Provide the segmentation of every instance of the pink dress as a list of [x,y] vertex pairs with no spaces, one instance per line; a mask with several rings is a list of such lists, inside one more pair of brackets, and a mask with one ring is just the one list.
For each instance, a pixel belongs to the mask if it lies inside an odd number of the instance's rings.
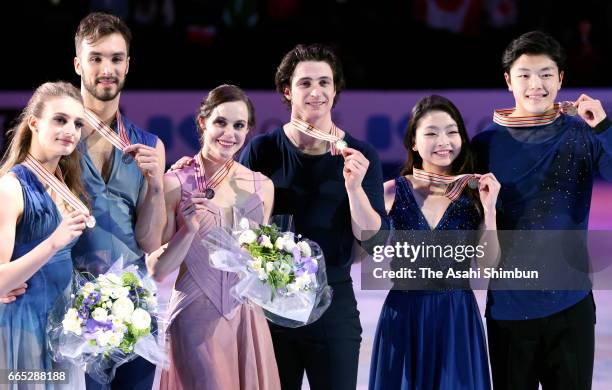
[[[269,327],[261,308],[245,303],[241,304],[231,296],[230,289],[238,280],[236,274],[216,270],[209,265],[207,248],[195,238],[184,260],[186,271],[180,273],[172,293],[168,309],[169,317],[167,332],[170,354],[170,369],[161,373],[160,389],[244,390],[259,389],[281,389]],[[263,198],[261,192],[261,184],[265,177],[259,173],[252,172],[254,192],[243,204],[235,206],[243,215],[257,222],[263,222]],[[188,200],[191,193],[196,190],[193,167],[186,167],[175,173],[181,184],[181,209]],[[203,236],[215,226],[232,226],[233,218],[225,216],[221,208],[210,212],[198,233]]]

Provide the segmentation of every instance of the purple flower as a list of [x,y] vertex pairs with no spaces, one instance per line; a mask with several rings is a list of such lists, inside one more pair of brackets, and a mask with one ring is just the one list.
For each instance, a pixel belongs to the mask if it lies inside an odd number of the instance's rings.
[[302,258],[300,248],[297,246],[295,246],[292,251],[292,253],[293,259],[295,264],[299,264]]
[[100,301],[101,295],[99,292],[95,291],[91,293],[83,300],[83,304],[88,307],[94,306],[96,304]]
[[100,330],[107,331],[112,329],[112,322],[110,321],[100,322],[93,319],[88,319],[86,323],[86,333],[94,333],[98,330]]
[[81,319],[86,320],[89,316],[89,310],[86,308],[88,307],[82,307],[78,309],[78,315]]
[[316,273],[318,269],[318,265],[316,261],[315,261],[310,257],[304,257],[298,267],[299,267],[297,271],[295,272],[296,276],[299,276],[305,273],[313,274],[317,274]]

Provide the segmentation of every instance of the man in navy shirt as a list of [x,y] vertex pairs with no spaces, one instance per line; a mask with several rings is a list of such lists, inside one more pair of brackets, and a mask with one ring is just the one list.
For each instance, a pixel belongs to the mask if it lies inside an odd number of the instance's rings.
[[[331,50],[320,45],[298,45],[283,58],[276,75],[276,87],[291,110],[292,121],[268,133],[255,137],[241,155],[240,162],[252,170],[262,172],[273,181],[275,188],[274,214],[290,214],[294,216],[296,232],[318,243],[324,252],[328,281],[333,290],[332,304],[320,319],[309,325],[294,329],[270,325],[283,390],[300,389],[305,370],[311,389],[355,389],[361,336],[361,327],[350,275],[351,251],[355,239],[362,241],[370,239],[380,229],[387,230],[388,224],[384,207],[381,165],[375,150],[368,144],[358,140],[336,127],[332,121],[331,110],[345,84],[339,60]],[[313,137],[294,120],[299,119],[317,128],[322,139]],[[340,152],[335,149],[338,144],[334,139],[343,139],[346,147]]]
[[[502,60],[506,82],[515,99],[515,109],[496,110],[491,126],[475,137],[473,144],[478,155],[480,171],[493,172],[501,183],[500,199],[501,209],[498,215],[499,230],[587,230],[594,175],[598,173],[606,180],[612,180],[612,136],[611,123],[598,100],[582,94],[567,110],[554,103],[564,77],[564,53],[558,42],[549,35],[536,31],[524,34],[511,42],[504,52]],[[584,289],[535,291],[499,290],[500,282],[492,279],[488,296],[486,314],[494,389],[538,389],[538,383],[545,389],[590,389],[593,372],[595,307],[589,285]],[[550,243],[536,242],[537,250]],[[585,249],[580,260],[588,261],[588,255]],[[502,260],[510,255],[502,249]],[[565,112],[575,111],[576,116],[568,116]]]

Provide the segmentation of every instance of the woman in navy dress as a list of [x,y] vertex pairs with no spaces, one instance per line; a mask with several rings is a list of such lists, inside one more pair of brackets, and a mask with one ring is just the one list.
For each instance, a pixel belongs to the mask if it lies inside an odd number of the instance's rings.
[[[397,279],[382,308],[374,341],[370,373],[370,389],[469,390],[490,389],[490,382],[485,337],[477,303],[467,280],[449,280],[422,282],[418,289]],[[447,177],[472,172],[473,164],[466,129],[459,111],[449,100],[440,96],[433,95],[421,99],[413,109],[404,142],[409,156],[399,178],[385,183],[385,205],[391,219],[395,238],[399,240],[399,231],[420,243],[443,231],[457,230],[451,238],[458,244],[469,244],[475,242],[474,231],[484,230],[488,241],[486,261],[493,264],[498,256],[495,205],[500,186],[492,174],[476,175],[478,190],[466,188],[453,200],[448,197],[446,185],[426,178]],[[464,271],[470,268],[469,260],[459,263],[452,259],[446,263],[439,261],[434,263],[438,270],[445,271],[450,267]],[[421,170],[416,179],[413,173],[413,167]],[[395,268],[399,265],[392,261],[391,267]]]
[[[0,368],[16,371],[25,369],[49,372],[63,367],[52,362],[47,345],[46,329],[48,313],[58,298],[64,297],[69,291],[72,272],[70,249],[85,227],[86,215],[79,211],[73,211],[56,192],[44,184],[35,172],[22,164],[28,154],[35,159],[49,172],[54,173],[59,165],[65,184],[77,197],[84,193],[80,180],[79,156],[75,148],[79,140],[83,123],[84,111],[80,92],[67,82],[44,83],[34,93],[14,130],[14,135],[0,170],[0,236],[2,240],[0,247],[0,296],[4,296],[0,308]],[[24,382],[1,388],[20,389],[58,389],[52,383],[38,384]],[[72,377],[65,388],[78,389],[77,378]]]

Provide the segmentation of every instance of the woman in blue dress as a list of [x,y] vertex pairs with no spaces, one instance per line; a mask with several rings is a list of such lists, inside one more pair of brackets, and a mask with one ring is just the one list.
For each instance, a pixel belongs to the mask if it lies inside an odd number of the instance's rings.
[[[382,308],[374,341],[370,373],[370,389],[418,390],[468,390],[490,389],[488,362],[485,337],[477,303],[467,280],[449,280],[423,281],[416,291],[415,286],[396,279]],[[461,115],[452,102],[440,96],[432,95],[422,99],[414,106],[404,142],[409,156],[399,178],[385,183],[385,205],[391,219],[395,238],[411,238],[420,244],[449,230],[455,230],[449,238],[457,244],[467,244],[477,241],[473,232],[480,229],[484,231],[481,239],[488,239],[487,252],[480,265],[493,265],[498,257],[495,204],[500,185],[491,173],[474,176],[473,189],[461,186],[451,194],[445,181],[453,180],[455,175],[472,173],[473,162],[466,130]],[[452,266],[456,271],[469,269],[469,261],[457,262],[453,260],[433,262],[438,271],[445,271]],[[395,269],[399,265],[392,260],[391,267]]]
[[[84,121],[84,110],[80,92],[70,84],[62,82],[44,84],[37,88],[20,117],[13,133],[13,138],[0,168],[0,236],[2,240],[0,247],[0,295],[5,303],[0,303],[0,368],[11,370],[32,370],[50,372],[61,367],[53,363],[47,347],[46,329],[48,313],[58,299],[69,293],[72,270],[70,248],[85,227],[86,215],[80,211],[73,211],[69,205],[34,172],[23,164],[28,154],[39,162],[41,166],[58,177],[61,169],[61,178],[74,195],[82,197],[84,189],[80,181],[79,155],[75,149],[80,137]],[[0,384],[0,388],[19,389],[58,389],[51,382],[34,384],[23,381],[18,384]],[[78,389],[77,378],[72,377],[65,388]],[[27,282],[27,292],[23,292]]]

